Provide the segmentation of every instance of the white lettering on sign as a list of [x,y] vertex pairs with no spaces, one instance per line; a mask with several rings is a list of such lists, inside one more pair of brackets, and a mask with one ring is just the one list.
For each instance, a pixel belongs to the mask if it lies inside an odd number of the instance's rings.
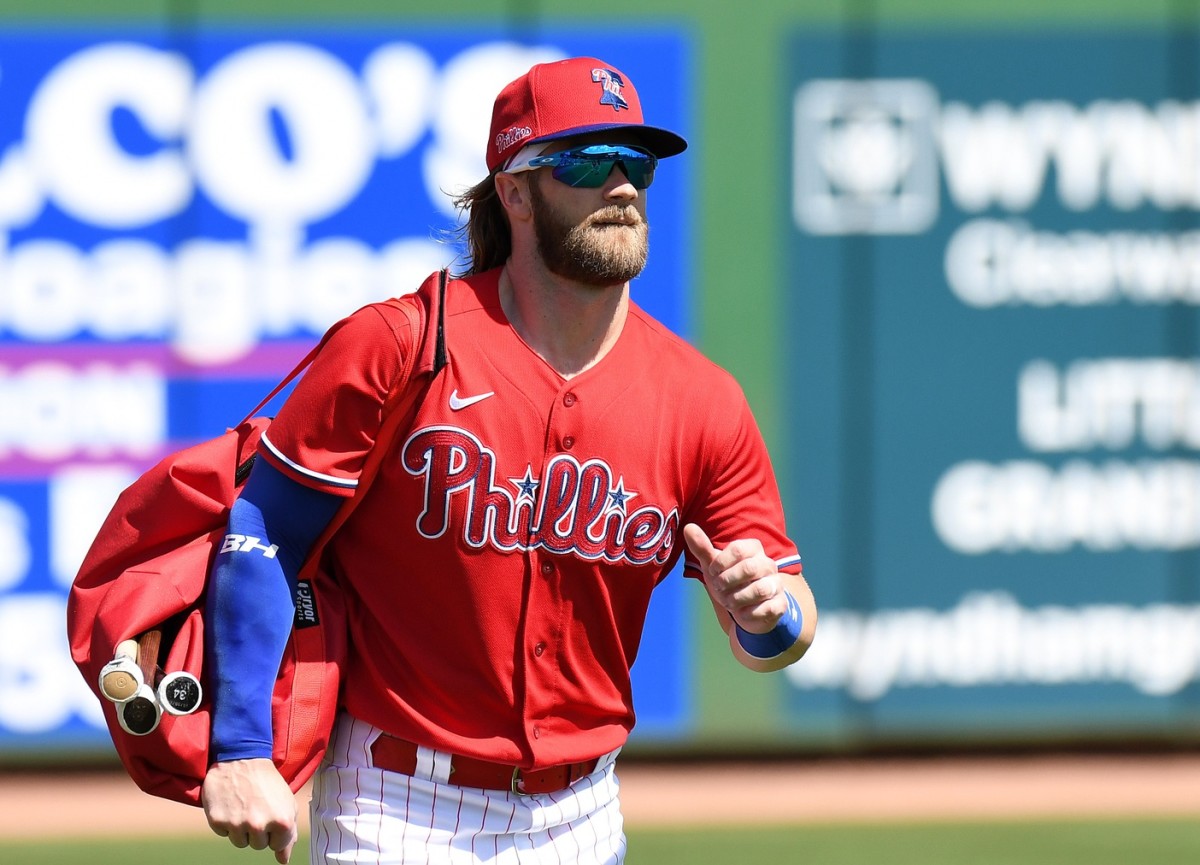
[[876,701],[896,688],[975,687],[1017,685],[1124,684],[1150,696],[1169,696],[1200,678],[1200,606],[1159,604],[1142,607],[1124,604],[1023,607],[1007,592],[968,594],[952,609],[889,609],[867,614],[838,610],[822,611],[821,634],[800,664],[787,667],[786,676],[791,685],[802,690],[839,689],[862,701]]
[[54,472],[47,484],[50,572],[56,584],[66,589],[70,587],[94,539],[120,493],[135,480],[138,473],[129,467],[118,465],[73,466]]
[[1144,550],[1179,550],[1200,547],[1200,462],[1185,460],[1145,460],[1132,463],[1116,460],[1098,464],[1073,459],[1058,469],[1035,461],[1015,460],[997,465],[975,460],[952,465],[937,482],[932,495],[931,518],[938,537],[951,549],[967,555],[1025,551],[1052,553],[1078,548],[1096,551],[1111,551],[1130,548]]
[[[0,150],[0,333],[27,341],[60,341],[88,335],[111,342],[137,338],[168,341],[187,362],[209,366],[243,357],[264,338],[298,332],[320,333],[339,318],[368,302],[413,291],[425,276],[449,263],[456,251],[432,237],[433,229],[369,246],[358,237],[307,238],[308,227],[352,207],[379,164],[423,147],[420,171],[429,205],[450,218],[457,216],[450,197],[486,176],[484,149],[492,101],[499,88],[535,63],[564,57],[560,49],[498,41],[469,47],[438,68],[425,48],[406,42],[383,42],[368,55],[359,72],[321,46],[297,42],[260,42],[230,53],[198,77],[189,57],[136,42],[116,41],[90,46],[64,59],[35,87],[27,109],[24,138]],[[153,239],[105,239],[87,248],[29,231],[10,244],[10,230],[33,226],[49,205],[82,224],[112,231],[147,229],[186,212],[199,198],[245,228],[245,238],[188,237],[168,247]],[[117,118],[141,130],[139,152],[131,153],[117,136]]]
[[446,246],[428,239],[398,239],[377,250],[354,238],[327,238],[300,248],[298,235],[257,233],[251,243],[195,239],[167,251],[145,240],[122,239],[100,243],[88,254],[62,241],[32,240],[6,251],[0,246],[0,283],[7,291],[0,309],[0,329],[29,342],[61,341],[89,334],[113,342],[139,338],[167,341],[183,359],[204,366],[244,357],[264,337],[284,334],[298,328],[319,334],[338,319],[370,301],[414,291],[425,276],[446,264]]
[[[305,225],[341,210],[360,192],[376,159],[376,142],[364,95],[352,71],[334,56],[317,47],[288,43],[267,43],[248,47],[225,58],[195,89],[187,152],[201,188],[223,210],[253,225]],[[281,150],[272,126],[279,126],[290,147]]]
[[1200,305],[1200,232],[1190,231],[1176,234],[1123,231],[1112,232],[1074,231],[1066,233],[1038,231],[1018,220],[975,219],[956,229],[945,251],[945,272],[950,289],[962,301],[972,307],[987,308],[1005,305],[1074,306],[1109,304],[1122,300],[1137,304],[1162,304],[1178,302]]
[[0,593],[21,584],[27,576],[32,562],[32,552],[29,519],[22,508],[9,498],[0,498]]
[[1029,210],[1043,194],[1053,170],[1055,195],[1066,208],[1078,211],[1094,208],[1101,200],[1122,211],[1148,204],[1163,210],[1200,208],[1200,103],[1161,102],[1153,107],[1130,100],[1099,100],[1082,107],[1059,101],[1034,101],[1018,106],[995,101],[976,107],[954,102],[941,106],[939,132],[941,161],[950,197],[963,210],[977,212],[994,205],[1016,212]]
[[977,107],[960,102],[940,103],[931,83],[917,79],[833,80],[808,81],[797,89],[793,104],[793,209],[798,227],[817,234],[895,234],[924,232],[937,217],[939,165],[951,203],[972,214],[995,206],[1016,214],[1029,211],[1049,193],[1070,211],[1086,211],[1103,203],[1125,212],[1147,205],[1163,210],[1200,209],[1200,102],[1163,101],[1151,106],[1131,100],[1097,100],[1082,106],[1059,100],[1034,100],[1017,106],[995,99]]
[[71,659],[65,629],[65,597],[56,593],[25,593],[0,597],[0,729],[19,734],[43,733],[60,727],[75,716],[79,716],[93,726],[102,729],[105,723],[99,702],[84,682]]
[[[59,63],[36,89],[28,107],[25,140],[9,147],[0,163],[0,190],[13,190],[14,198],[0,196],[0,226],[28,224],[49,201],[80,222],[107,228],[139,228],[179,214],[199,192],[226,213],[255,226],[304,226],[344,209],[359,193],[378,160],[402,157],[432,132],[424,178],[430,202],[441,207],[451,194],[486,176],[484,149],[492,101],[501,86],[536,63],[563,58],[560,49],[498,41],[470,47],[448,61],[440,75],[427,51],[408,43],[383,43],[366,58],[361,75],[322,47],[298,42],[254,43],[223,58],[198,80],[187,56],[132,42],[107,42],[86,48]],[[118,110],[132,117],[157,145],[150,153],[129,154],[114,135],[113,116]]]
[[[84,49],[56,66],[36,90],[28,106],[24,153],[36,184],[47,198],[79,221],[115,228],[127,228],[157,222],[184,209],[193,194],[190,173],[178,148],[165,145],[152,154],[135,156],[125,151],[114,138],[111,115],[118,107],[132,113],[149,134],[162,141],[177,141],[184,133],[194,75],[185,57],[134,43],[115,42]],[[10,171],[21,171],[20,163],[11,164]]]
[[1018,429],[1024,445],[1032,450],[1052,452],[1102,447],[1114,450],[1129,447],[1139,440],[1155,450],[1176,447],[1200,449],[1200,361],[1165,358],[1131,359],[1074,360],[1064,371],[1044,359],[1031,361],[1022,369],[1018,383]]
[[0,414],[0,459],[15,456],[44,461],[55,461],[74,456],[105,458],[116,456],[146,457],[155,453],[166,441],[166,384],[160,372],[152,365],[136,363],[120,367],[96,361],[77,369],[57,361],[40,361],[12,370],[0,365],[0,403],[6,407]]

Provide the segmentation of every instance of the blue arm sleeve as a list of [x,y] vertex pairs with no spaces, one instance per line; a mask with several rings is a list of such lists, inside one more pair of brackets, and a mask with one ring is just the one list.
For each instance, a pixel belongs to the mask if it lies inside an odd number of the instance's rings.
[[216,762],[255,757],[272,757],[271,701],[275,679],[293,625],[295,592],[298,573],[312,545],[346,499],[308,488],[288,478],[259,458],[256,462],[239,498],[232,505],[226,538],[214,561],[208,585],[206,657],[212,702],[211,761]]

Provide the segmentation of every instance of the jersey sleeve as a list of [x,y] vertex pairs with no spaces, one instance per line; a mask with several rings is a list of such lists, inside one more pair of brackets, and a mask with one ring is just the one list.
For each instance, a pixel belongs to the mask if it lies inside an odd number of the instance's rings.
[[[741,391],[737,389],[728,401],[726,412],[714,407],[708,415],[716,420],[709,429],[702,450],[705,460],[702,476],[705,480],[698,500],[687,516],[687,520],[698,524],[719,549],[738,539],[758,539],[767,555],[774,559],[778,570],[797,574],[801,572],[801,557],[794,542],[788,536],[780,492],[768,451],[752,413]],[[688,550],[685,554],[685,575],[700,578],[699,564]]]
[[405,356],[414,349],[417,325],[412,314],[403,307],[377,304],[365,307],[337,324],[319,353],[262,436],[257,452],[274,467],[292,480],[319,491],[346,497],[353,495],[364,461],[380,430],[384,403],[403,373]]

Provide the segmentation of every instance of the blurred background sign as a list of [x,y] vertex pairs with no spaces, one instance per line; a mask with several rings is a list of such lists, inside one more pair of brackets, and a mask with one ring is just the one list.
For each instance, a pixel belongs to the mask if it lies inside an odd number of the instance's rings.
[[789,98],[791,178],[788,315],[796,335],[785,379],[795,472],[788,505],[803,527],[806,561],[815,573],[837,575],[824,597],[820,635],[808,660],[788,671],[795,724],[859,740],[1042,739],[1180,730],[1196,718],[1195,683],[1200,674],[1200,460],[1200,350],[1196,304],[1200,303],[1200,121],[1194,45],[1162,31],[1047,33],[999,30],[929,34],[879,31],[854,38],[795,37],[790,45]]
[[[557,31],[520,44],[478,27],[411,30],[395,28],[326,31],[269,29],[0,31],[0,514],[0,747],[13,752],[108,747],[99,708],[72,665],[64,640],[66,590],[116,493],[160,456],[235,425],[335,320],[372,301],[414,290],[431,271],[457,262],[451,196],[485,177],[484,149],[495,93],[535,62],[591,53],[594,45],[579,32]],[[676,331],[686,332],[686,164],[660,170],[654,188],[655,253],[635,299]],[[688,677],[676,645],[687,635],[682,593],[674,579],[657,604],[638,676],[646,682],[641,710],[647,729],[679,730],[688,722]],[[686,42],[676,34],[645,29],[603,55],[635,81],[652,121],[690,135],[686,107],[672,96],[686,77]]]
[[651,121],[683,132],[693,146],[659,170],[650,199],[652,256],[634,299],[739,377],[772,449],[790,520],[823,615],[811,656],[782,675],[750,676],[732,660],[702,593],[675,576],[659,588],[634,673],[639,724],[632,745],[650,750],[847,750],[875,746],[1195,739],[1200,648],[1200,48],[1190,3],[1064,2],[1049,22],[1006,4],[842,4],[764,0],[747,9],[664,0],[615,0],[600,12],[563,1],[463,0],[438,23],[377,0],[357,0],[299,26],[288,3],[121,3],[135,25],[0,28],[0,755],[107,753],[98,707],[67,657],[62,608],[73,573],[117,491],[155,458],[234,424],[335,319],[366,302],[407,291],[456,255],[450,194],[480,179],[491,101],[502,85],[539,60],[580,54],[604,57],[635,80]]

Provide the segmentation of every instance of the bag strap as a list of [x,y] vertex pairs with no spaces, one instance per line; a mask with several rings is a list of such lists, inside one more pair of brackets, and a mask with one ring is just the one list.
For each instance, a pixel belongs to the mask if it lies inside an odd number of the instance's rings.
[[[434,355],[431,367],[411,369],[406,383],[384,408],[384,418],[379,432],[367,456],[353,496],[340,506],[332,519],[315,542],[301,571],[300,578],[318,568],[324,547],[343,524],[367,492],[395,438],[403,431],[411,429],[418,408],[435,377],[448,364],[444,328],[444,302],[448,278],[447,272],[444,268],[439,274],[438,290],[435,302],[436,310],[429,310],[422,336],[422,346],[428,341],[429,319],[436,320]],[[420,355],[419,346],[413,350],[414,357]]]
[[[328,337],[328,333],[309,351],[285,377],[274,386],[271,390],[241,421],[239,427],[254,417],[311,364],[323,346]],[[438,297],[436,316],[437,320],[434,362],[432,372],[435,376],[447,363],[445,344],[443,305],[448,278],[447,269],[442,269],[439,273]]]
[[242,420],[237,426],[240,426],[253,418],[285,388],[303,372],[314,360],[324,343],[324,339],[312,348],[298,363],[293,370],[286,375]]
[[442,269],[439,273],[439,280],[436,316],[437,320],[435,353],[432,373],[435,377],[447,363],[444,324],[444,314],[445,296],[448,279],[448,269]]
[[[365,496],[393,441],[401,431],[412,427],[418,407],[436,376],[447,364],[444,329],[444,301],[448,277],[446,270],[439,273],[438,292],[428,303],[432,308],[424,310],[420,340],[406,360],[404,383],[397,393],[390,395],[384,406],[381,428],[367,456],[354,494],[340,506],[311,548],[297,578],[311,580],[322,563],[326,546]],[[302,752],[307,754],[319,735],[315,725],[309,724],[305,730]],[[437,321],[433,359],[428,358],[431,320]],[[322,695],[317,694],[315,699],[320,700]],[[293,712],[297,703],[293,700]]]

